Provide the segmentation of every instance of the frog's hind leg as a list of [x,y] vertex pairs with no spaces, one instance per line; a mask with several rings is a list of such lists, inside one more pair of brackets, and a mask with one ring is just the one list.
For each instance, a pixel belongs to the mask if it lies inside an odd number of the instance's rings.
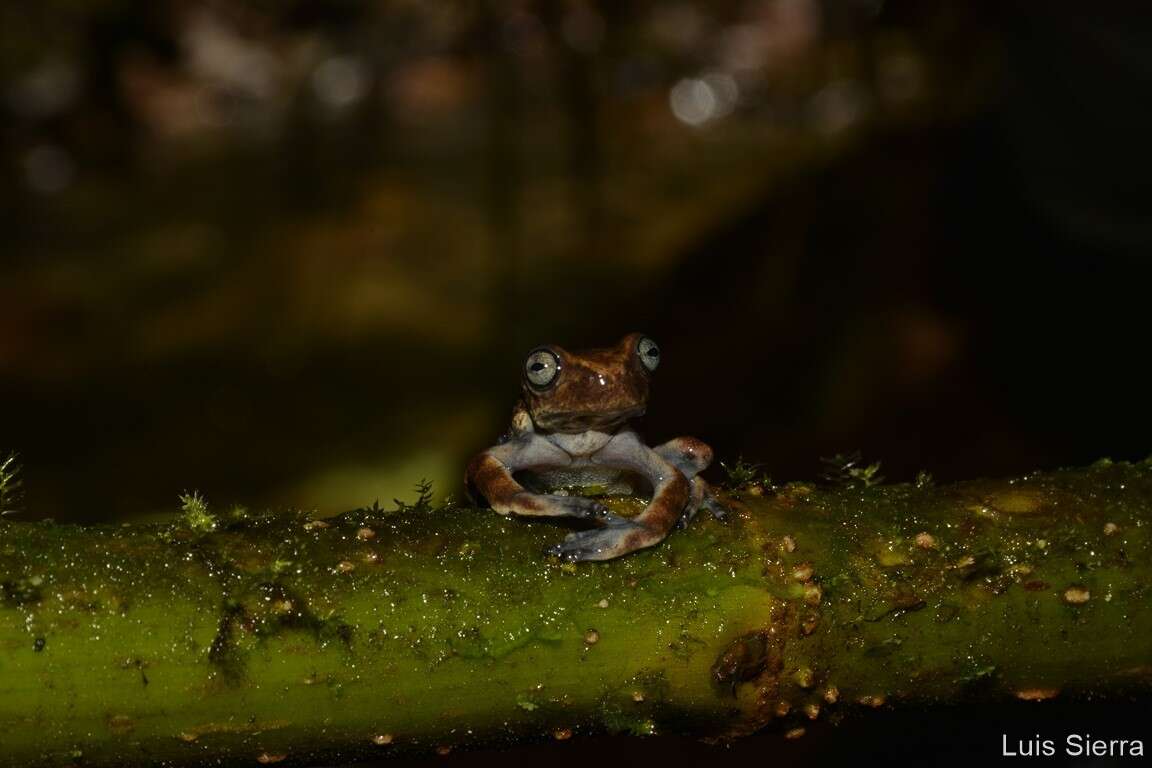
[[652,449],[660,456],[671,463],[690,481],[691,491],[690,499],[679,522],[680,527],[686,527],[701,507],[707,508],[716,519],[723,519],[728,512],[720,503],[708,483],[698,475],[710,465],[713,457],[713,450],[705,443],[693,437],[678,437]]
[[569,534],[561,543],[549,549],[550,553],[568,560],[579,561],[612,559],[640,549],[657,545],[675,527],[690,499],[691,493],[690,482],[678,468],[641,442],[632,430],[622,430],[592,456],[592,461],[600,466],[629,471],[643,476],[652,487],[652,498],[640,515],[628,518],[606,515],[597,529]]
[[570,462],[570,458],[549,442],[531,434],[524,434],[486,450],[474,458],[466,469],[465,483],[470,496],[475,500],[482,497],[498,514],[523,516],[574,517],[597,522],[607,517],[607,508],[598,501],[578,496],[563,496],[531,492],[518,482],[512,474],[518,471],[542,467],[562,466]]

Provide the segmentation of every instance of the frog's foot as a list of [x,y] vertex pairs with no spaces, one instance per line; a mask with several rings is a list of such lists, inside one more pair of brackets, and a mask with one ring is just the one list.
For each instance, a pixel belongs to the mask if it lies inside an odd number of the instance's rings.
[[691,489],[690,499],[676,525],[682,529],[687,527],[698,511],[702,508],[708,510],[715,519],[722,520],[727,517],[728,509],[721,503],[709,484],[702,478],[697,476],[690,479]]
[[650,529],[627,518],[608,515],[602,522],[602,527],[596,529],[569,534],[561,543],[548,548],[547,553],[568,561],[594,561],[607,560],[622,556],[638,549],[654,545],[663,539],[664,535],[654,533]]
[[520,516],[545,517],[565,517],[588,520],[602,520],[608,513],[607,507],[596,500],[580,496],[573,496],[522,492],[514,495],[503,509],[494,507],[498,512]]
[[697,477],[694,482],[700,484],[703,492],[702,502],[701,506],[709,511],[716,520],[725,520],[730,512],[729,508],[723,503],[709,484],[701,478]]

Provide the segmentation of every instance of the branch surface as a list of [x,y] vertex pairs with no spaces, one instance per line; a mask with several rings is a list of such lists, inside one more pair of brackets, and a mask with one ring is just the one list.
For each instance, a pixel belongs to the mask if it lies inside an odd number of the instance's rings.
[[[172,525],[82,527],[0,520],[0,764],[298,764],[351,760],[407,750],[445,749],[486,740],[561,738],[586,732],[685,733],[728,739],[774,723],[787,730],[860,708],[1015,697],[1027,699],[1146,692],[1152,687],[1151,543],[1152,465],[1101,462],[1091,468],[945,486],[839,484],[737,489],[737,512],[724,522],[701,517],[654,549],[606,563],[564,564],[541,555],[565,530],[464,507],[358,511],[320,522],[300,513],[213,516],[205,508]],[[632,500],[613,500],[617,512],[636,507]]]

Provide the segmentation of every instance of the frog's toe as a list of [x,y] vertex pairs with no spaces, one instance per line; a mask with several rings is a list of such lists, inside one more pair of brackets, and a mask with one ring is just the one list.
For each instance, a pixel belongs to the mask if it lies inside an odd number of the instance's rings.
[[550,502],[557,507],[559,516],[564,516],[585,519],[600,519],[608,515],[608,508],[597,500],[579,496],[549,496]]
[[680,530],[686,529],[689,524],[694,518],[700,506],[694,503],[690,503],[678,519],[675,527]]
[[624,518],[609,516],[607,524],[601,528],[569,534],[562,542],[548,549],[548,553],[570,562],[585,561],[608,560],[625,554],[637,548],[628,544],[634,533],[643,531],[642,527]]
[[702,502],[702,506],[708,510],[716,520],[723,520],[727,519],[730,510],[712,494],[708,494]]

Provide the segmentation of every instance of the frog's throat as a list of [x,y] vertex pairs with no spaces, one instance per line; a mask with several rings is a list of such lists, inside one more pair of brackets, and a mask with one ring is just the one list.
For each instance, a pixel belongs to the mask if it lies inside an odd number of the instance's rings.
[[635,407],[605,412],[561,412],[541,414],[533,414],[533,420],[537,427],[543,431],[570,434],[577,434],[589,431],[613,432],[628,421],[644,414],[645,406]]

